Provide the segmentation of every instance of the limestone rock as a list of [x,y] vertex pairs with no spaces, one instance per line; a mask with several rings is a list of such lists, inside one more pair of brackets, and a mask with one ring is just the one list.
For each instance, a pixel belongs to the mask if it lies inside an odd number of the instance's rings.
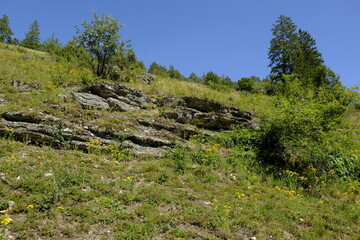
[[126,104],[126,99],[125,101],[121,101],[117,99],[110,97],[107,100],[107,102],[112,110],[117,111],[123,112],[136,111],[140,109],[138,106],[133,106],[127,103]]
[[139,74],[135,74],[135,80],[137,81],[141,81],[143,83],[148,84],[152,84],[154,81],[154,77],[152,75],[144,73],[137,73]]
[[166,120],[147,118],[139,118],[137,121],[142,125],[146,126],[151,127],[159,131],[163,129],[164,129],[181,138],[188,140],[190,136],[198,134],[199,130],[195,127],[190,125],[186,125],[174,122],[166,121]]
[[110,107],[106,100],[96,95],[88,93],[72,93],[73,95],[74,100],[82,105],[83,107],[88,108],[103,109],[108,110]]
[[1,116],[8,121],[19,122],[37,123],[44,122],[48,122],[61,123],[61,119],[53,117],[53,116],[40,112],[28,111],[12,111],[4,113]]
[[234,125],[241,125],[248,124],[252,118],[251,114],[215,101],[203,98],[191,97],[184,97],[180,98],[165,98],[160,101],[160,105],[169,107],[175,109],[171,110],[168,110],[163,113],[163,117],[171,119],[175,119],[179,123],[186,124],[186,123],[190,124],[207,129],[214,130],[226,129],[230,129]]
[[142,107],[148,103],[146,95],[140,91],[120,84],[118,84],[107,82],[99,82],[101,83],[96,83],[94,84],[90,87],[90,91],[94,94],[106,99],[111,98],[117,99],[131,105],[135,106]]

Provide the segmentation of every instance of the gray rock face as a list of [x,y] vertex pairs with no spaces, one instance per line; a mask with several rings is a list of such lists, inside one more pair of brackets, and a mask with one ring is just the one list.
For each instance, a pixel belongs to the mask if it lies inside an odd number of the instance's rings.
[[17,111],[10,111],[12,112],[7,112],[1,115],[3,118],[9,121],[18,122],[38,123],[45,122],[49,122],[60,123],[61,119],[39,112],[35,112]]
[[44,113],[27,111],[16,111],[12,112],[7,112],[2,114],[0,120],[0,136],[7,136],[21,141],[25,141],[39,145],[49,145],[55,147],[68,147],[85,150],[89,147],[95,147],[88,143],[97,141],[104,146],[111,144],[115,144],[131,150],[136,154],[149,154],[159,156],[170,150],[175,146],[181,146],[190,133],[196,133],[195,129],[188,126],[182,126],[178,123],[172,123],[162,120],[158,123],[149,119],[145,119],[139,122],[135,118],[119,114],[113,116],[117,118],[123,118],[121,123],[125,130],[109,130],[96,126],[97,120],[89,122],[91,127],[87,127],[82,124],[75,125],[64,119],[60,119]]
[[137,73],[139,74],[135,74],[135,80],[137,81],[141,81],[141,82],[146,84],[150,84],[154,82],[154,77],[149,74],[143,73]]
[[[115,144],[130,150],[136,154],[150,154],[156,156],[161,156],[176,146],[180,147],[188,146],[187,140],[193,135],[200,133],[208,135],[214,134],[214,132],[198,129],[197,127],[213,130],[229,129],[233,126],[246,125],[250,126],[251,114],[215,101],[203,98],[189,97],[176,98],[172,97],[165,98],[159,101],[150,98],[138,90],[121,85],[107,82],[94,83],[90,88],[91,93],[81,93],[75,92],[71,93],[73,99],[84,107],[114,111],[103,115],[99,113],[99,118],[91,120],[83,119],[81,123],[59,118],[41,112],[27,111],[16,111],[6,112],[0,115],[0,136],[6,136],[40,145],[44,144],[56,147],[69,147],[86,150],[90,147],[101,147],[92,145],[88,142],[99,141],[102,147],[111,144]],[[125,114],[116,112],[147,111],[152,114],[158,114],[157,110],[145,108],[147,104],[154,103],[164,107],[163,118],[157,115],[153,118],[147,117],[134,117],[135,114]],[[173,119],[177,122],[168,121],[164,118]],[[65,96],[64,101],[69,98]]]
[[112,110],[117,111],[124,112],[135,111],[140,109],[141,108],[137,106],[133,106],[129,104],[124,101],[121,101],[117,99],[110,97],[107,100],[107,102]]
[[148,103],[146,95],[140,91],[123,85],[113,83],[105,82],[99,82],[101,83],[97,83],[93,84],[90,88],[90,91],[94,94],[106,99],[111,97],[112,98],[117,99],[121,101],[128,101],[125,103],[136,106],[141,107]]
[[[44,144],[59,147],[67,145],[73,147],[84,149],[88,146],[86,143],[91,141],[98,140],[105,144],[110,144],[115,142],[111,140],[99,138],[90,132],[84,129],[75,129],[65,128],[55,125],[50,125],[41,123],[40,117],[35,117],[31,115],[27,116],[25,112],[14,114],[5,113],[3,116],[7,117],[9,120],[3,119],[5,118],[0,119],[0,136],[10,136],[18,140],[25,141],[29,141],[36,144]],[[43,114],[45,119],[50,119],[53,117]]]
[[104,109],[106,110],[110,108],[109,104],[102,98],[93,94],[87,93],[73,93],[73,97],[76,102],[80,103],[83,107],[87,108]]
[[188,140],[190,136],[198,134],[199,130],[195,127],[194,126],[181,124],[179,123],[171,122],[159,119],[143,118],[137,120],[141,125],[151,127],[159,131],[161,130],[165,130],[170,132],[181,138]]
[[99,109],[103,109],[107,110],[110,109],[114,111],[126,112],[131,111],[137,111],[146,106],[144,105],[151,103],[151,100],[143,93],[137,90],[123,85],[107,82],[101,82],[99,83],[93,84],[90,88],[91,93],[73,93],[74,100],[80,104],[85,107],[89,107]]
[[160,105],[170,107],[175,109],[165,111],[163,114],[163,117],[171,119],[175,119],[179,123],[186,124],[184,123],[190,124],[207,129],[214,130],[219,130],[223,129],[228,130],[233,126],[237,126],[244,125],[248,124],[252,118],[251,114],[247,112],[241,111],[236,108],[228,106],[212,100],[202,98],[190,97],[184,97],[182,98],[166,98],[160,101]]

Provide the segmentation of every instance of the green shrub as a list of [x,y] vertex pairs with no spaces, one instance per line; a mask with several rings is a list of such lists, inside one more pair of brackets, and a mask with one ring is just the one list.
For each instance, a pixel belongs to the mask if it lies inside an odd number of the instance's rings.
[[338,176],[357,176],[359,173],[359,161],[352,154],[355,143],[352,135],[337,130],[341,122],[346,108],[337,101],[333,101],[326,103],[318,99],[313,99],[296,102],[292,102],[282,97],[277,103],[278,115],[273,119],[267,121],[261,132],[257,146],[258,148],[258,155],[262,162],[269,165],[274,165],[283,169],[289,169],[295,171],[300,171],[309,166],[317,168],[321,173],[325,173],[331,170],[335,171]]

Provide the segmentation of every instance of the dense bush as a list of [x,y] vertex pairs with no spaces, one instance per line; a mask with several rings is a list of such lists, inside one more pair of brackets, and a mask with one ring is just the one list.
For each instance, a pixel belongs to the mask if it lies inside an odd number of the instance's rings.
[[337,129],[342,121],[346,108],[336,97],[329,92],[318,92],[315,98],[293,100],[296,98],[286,97],[288,98],[280,97],[276,103],[277,115],[272,119],[266,122],[259,138],[258,147],[258,155],[263,163],[274,165],[283,169],[302,170],[309,166],[313,166],[321,172],[325,173],[332,170],[340,176],[358,176],[360,164],[358,159],[354,154],[354,140],[352,135],[345,132],[341,132]]

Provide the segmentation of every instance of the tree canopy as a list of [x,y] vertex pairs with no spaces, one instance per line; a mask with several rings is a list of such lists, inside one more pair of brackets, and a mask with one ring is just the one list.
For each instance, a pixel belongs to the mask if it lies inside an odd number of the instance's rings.
[[[333,86],[339,83],[339,77],[327,67],[324,65],[324,61],[321,54],[317,48],[315,39],[307,31],[297,28],[297,27],[290,17],[288,17],[281,15],[272,28],[273,37],[271,40],[268,55],[270,62],[269,67],[271,67],[271,78],[273,83],[280,82],[285,83],[293,79],[298,79],[303,87],[318,88],[322,86]],[[289,75],[293,75],[290,78]]]
[[129,41],[119,41],[121,37],[118,32],[123,27],[118,20],[114,19],[109,15],[98,16],[95,11],[93,14],[93,20],[89,23],[85,21],[82,24],[82,28],[77,27],[77,32],[75,38],[76,42],[81,46],[85,48],[89,54],[89,62],[92,69],[95,74],[100,77],[107,77],[111,70],[111,64],[115,59],[118,54],[124,50],[124,48]]
[[11,29],[9,24],[9,20],[7,15],[3,15],[3,16],[4,17],[0,18],[0,42],[9,43],[11,43],[12,40],[11,35],[13,35],[13,33]]
[[30,30],[26,33],[25,38],[21,43],[22,46],[33,49],[38,50],[39,50],[41,45],[40,34],[39,25],[36,19],[30,26],[29,29]]

